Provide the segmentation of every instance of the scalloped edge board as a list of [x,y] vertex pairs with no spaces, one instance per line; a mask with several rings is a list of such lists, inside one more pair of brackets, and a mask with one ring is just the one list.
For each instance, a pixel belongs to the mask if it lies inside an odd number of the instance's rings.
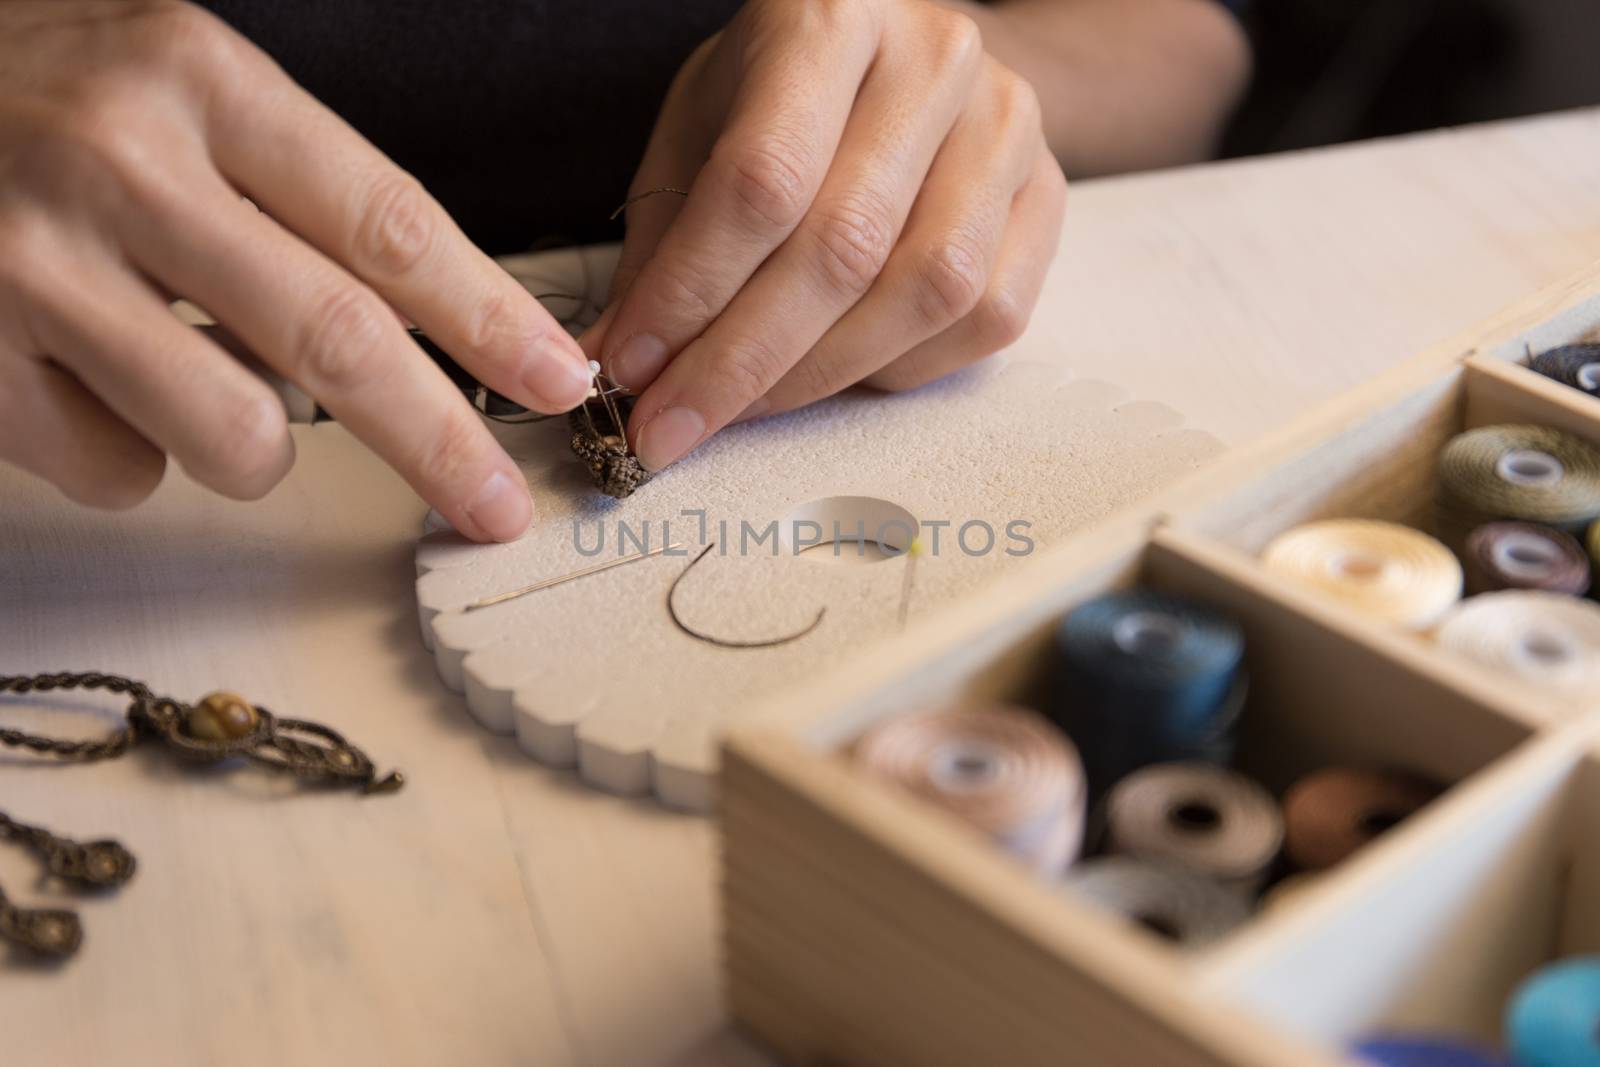
[[[447,687],[465,693],[469,711],[487,730],[515,736],[523,750],[546,766],[575,767],[584,782],[618,794],[654,794],[671,807],[704,812],[713,806],[717,739],[722,727],[758,702],[901,631],[901,612],[913,619],[949,604],[1042,548],[1149,494],[1223,450],[1215,437],[1183,427],[1181,415],[1162,405],[1130,400],[1118,389],[1012,353],[910,393],[889,396],[852,392],[789,414],[727,429],[623,502],[600,496],[568,449],[564,419],[494,430],[527,475],[540,514],[528,536],[510,545],[471,545],[432,515],[415,553],[421,632]],[[761,640],[798,631],[825,608],[823,620],[807,637],[775,647],[733,649],[696,640],[674,626],[665,607],[668,587],[708,540],[718,545],[680,585],[674,603],[686,624],[728,640]],[[473,601],[671,541],[684,547],[482,610],[465,610]],[[533,290],[574,285],[579,261],[592,280],[609,249],[525,259],[515,273]],[[795,549],[860,533],[902,549],[911,519],[921,535],[915,556],[849,545]]]

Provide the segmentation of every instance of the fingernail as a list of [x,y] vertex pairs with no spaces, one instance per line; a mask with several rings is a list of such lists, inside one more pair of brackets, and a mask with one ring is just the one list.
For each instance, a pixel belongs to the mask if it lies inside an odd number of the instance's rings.
[[465,508],[468,517],[485,537],[502,542],[515,540],[529,528],[532,520],[532,501],[525,485],[501,471],[494,471],[484,482]]
[[668,350],[664,342],[651,334],[637,334],[628,338],[613,356],[610,362],[609,377],[617,384],[631,391],[640,392],[655,379],[667,362]]
[[679,406],[666,409],[649,421],[640,432],[636,454],[641,464],[649,471],[658,471],[679,459],[697,443],[705,431],[705,421],[699,413],[690,407]]
[[542,347],[535,349],[524,370],[522,381],[524,387],[540,401],[542,406],[554,411],[568,410],[580,404],[587,395],[592,383],[592,377],[587,363],[567,353]]

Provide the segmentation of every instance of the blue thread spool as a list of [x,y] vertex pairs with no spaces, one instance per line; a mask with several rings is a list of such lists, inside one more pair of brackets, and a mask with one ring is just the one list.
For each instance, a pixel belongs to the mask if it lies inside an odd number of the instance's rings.
[[1048,702],[1050,716],[1071,736],[1083,756],[1092,791],[1096,796],[1125,774],[1151,763],[1194,760],[1223,763],[1232,757],[1234,727],[1243,693],[1243,635],[1237,624],[1213,610],[1185,599],[1145,589],[1104,595],[1077,606],[1059,625],[1054,639],[1059,663],[1057,689]]
[[1387,1037],[1362,1041],[1350,1050],[1358,1058],[1381,1067],[1507,1067],[1505,1060],[1479,1046],[1452,1041],[1405,1037]]
[[1507,1040],[1518,1067],[1600,1067],[1600,954],[1564,960],[1541,969],[1519,987],[1508,1006],[1506,1021]]

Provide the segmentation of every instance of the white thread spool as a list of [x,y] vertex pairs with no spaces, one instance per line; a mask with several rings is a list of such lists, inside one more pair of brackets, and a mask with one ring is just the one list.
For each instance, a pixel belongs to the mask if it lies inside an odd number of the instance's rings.
[[1181,948],[1195,948],[1220,940],[1248,919],[1252,909],[1246,896],[1197,874],[1143,862],[1129,857],[1114,856],[1087,861],[1075,869],[1064,884],[1064,893],[1120,917]]
[[1564,595],[1539,591],[1504,591],[1484,594],[1465,601],[1445,618],[1435,634],[1438,645],[1454,654],[1575,702],[1600,701],[1600,605]]
[[1283,844],[1284,827],[1278,804],[1264,788],[1239,773],[1210,765],[1195,763],[1170,763],[1151,766],[1124,777],[1107,797],[1108,844],[1113,851],[1149,862],[1168,865],[1222,881],[1247,892],[1258,889]]

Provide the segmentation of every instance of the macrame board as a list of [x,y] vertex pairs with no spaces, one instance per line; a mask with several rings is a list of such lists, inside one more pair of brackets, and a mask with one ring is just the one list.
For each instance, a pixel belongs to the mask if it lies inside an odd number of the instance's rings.
[[[527,476],[538,510],[533,529],[515,544],[472,545],[431,513],[416,554],[421,632],[446,686],[465,694],[470,713],[491,732],[516,735],[523,752],[548,766],[575,767],[584,783],[621,794],[653,794],[672,807],[704,811],[713,804],[718,729],[773,693],[871,649],[874,640],[897,633],[907,557],[861,558],[853,546],[772,553],[771,541],[738,553],[740,523],[759,531],[816,501],[867,498],[903,508],[920,521],[947,520],[937,554],[918,555],[908,607],[911,619],[946,607],[1007,567],[1027,564],[1005,527],[1024,519],[1035,552],[1201,465],[1223,449],[1216,437],[1184,426],[1182,416],[1162,404],[1137,401],[1110,384],[1073,378],[1062,364],[1028,359],[1026,338],[1019,347],[930,386],[894,396],[856,390],[798,411],[726,429],[622,502],[599,495],[571,451],[565,419],[494,429]],[[603,292],[615,248],[546,253],[507,264],[531,291]],[[758,640],[800,631],[824,608],[826,616],[809,636],[773,648],[731,649],[696,640],[670,622],[667,589],[705,542],[692,508],[706,511],[706,539],[719,541],[719,520],[727,521],[728,554],[713,550],[682,582],[674,602],[686,624],[726,640]],[[658,548],[666,532],[687,554],[655,556],[480,610],[462,610],[474,601],[637,551],[632,541],[618,551],[619,520]],[[994,549],[974,556],[957,544],[957,527],[977,518],[995,530]],[[846,505],[822,505],[823,540],[831,539],[831,513],[850,531],[859,512]],[[965,545],[977,552],[986,538],[975,526]],[[604,527],[604,551],[584,556],[574,538],[591,551]]]

